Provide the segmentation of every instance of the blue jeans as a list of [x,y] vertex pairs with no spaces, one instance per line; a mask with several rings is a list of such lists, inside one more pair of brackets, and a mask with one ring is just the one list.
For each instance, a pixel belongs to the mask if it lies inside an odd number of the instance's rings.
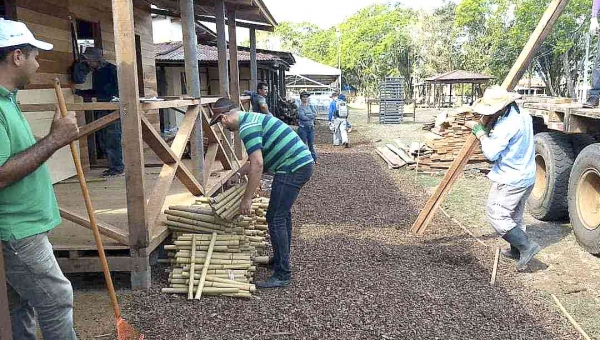
[[292,173],[278,174],[274,176],[270,198],[270,201],[266,216],[269,228],[269,232],[273,250],[274,276],[282,280],[288,280],[291,278],[290,259],[290,252],[292,233],[291,208],[304,184],[308,182],[313,172],[313,162]]
[[[98,142],[101,149],[106,155],[109,162],[109,170],[120,172],[124,170],[121,139],[122,133],[120,120],[119,120],[98,131]],[[103,117],[113,112],[114,111],[95,111],[95,118],[98,119]]]
[[66,340],[77,339],[73,326],[73,291],[70,282],[63,274],[55,258],[46,232],[19,240],[3,242],[3,250],[11,316],[12,330],[14,339],[37,340],[36,333],[35,313],[37,316],[44,340]]
[[311,153],[312,157],[315,162],[317,161],[317,154],[314,148],[314,140],[315,132],[314,127],[299,127],[297,131],[298,134],[301,139],[308,147]]

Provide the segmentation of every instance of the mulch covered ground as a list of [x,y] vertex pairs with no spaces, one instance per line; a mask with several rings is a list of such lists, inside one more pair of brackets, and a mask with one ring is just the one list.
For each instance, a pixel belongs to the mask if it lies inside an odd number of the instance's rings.
[[[293,285],[287,288],[257,292],[256,299],[248,300],[208,297],[198,301],[187,301],[184,296],[166,295],[159,292],[166,284],[165,267],[155,266],[151,292],[135,292],[123,297],[124,316],[149,339],[571,339],[577,338],[559,314],[550,309],[548,301],[533,293],[525,291],[510,280],[511,273],[501,276],[496,287],[489,286],[490,266],[485,266],[489,250],[474,247],[472,240],[446,225],[446,220],[438,219],[425,239],[412,238],[407,232],[427,197],[415,183],[409,180],[396,184],[358,132],[351,134],[352,149],[339,149],[328,145],[331,136],[325,127],[320,127],[317,134],[319,162],[312,180],[303,190],[294,208],[294,234],[292,255]],[[266,278],[269,273],[264,267],[257,272],[258,279]]]

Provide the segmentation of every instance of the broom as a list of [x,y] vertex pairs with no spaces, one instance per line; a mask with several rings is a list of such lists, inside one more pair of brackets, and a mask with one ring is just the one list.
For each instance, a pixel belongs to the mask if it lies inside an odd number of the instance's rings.
[[[116,320],[117,335],[119,340],[143,340],[145,336],[136,330],[121,317],[121,313],[106,258],[102,241],[96,222],[93,208],[89,192],[76,146],[74,141],[70,143],[71,151],[85,203],[94,237],[99,255],[109,294]],[[55,78],[54,86],[58,102],[59,109],[64,118],[67,114],[67,110],[59,79]]]

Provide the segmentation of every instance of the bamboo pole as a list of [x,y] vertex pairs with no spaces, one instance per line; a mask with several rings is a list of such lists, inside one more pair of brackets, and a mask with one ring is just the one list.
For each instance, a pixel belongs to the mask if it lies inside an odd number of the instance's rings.
[[[240,292],[240,289],[236,288],[220,288],[210,287],[202,288],[200,291],[196,285],[194,289],[197,295],[199,291],[203,294],[208,295],[231,294],[235,294]],[[174,288],[168,287],[167,288],[163,288],[160,290],[164,293],[175,294],[187,294],[188,291],[187,288]]]
[[228,232],[232,230],[232,227],[226,227],[220,224],[209,223],[207,222],[177,216],[167,215],[167,221],[180,223],[188,225],[192,227],[199,227],[209,229],[214,229],[220,231]]
[[[209,269],[210,264],[215,242],[216,242],[217,234],[213,233],[212,239],[205,260],[199,285],[196,294],[195,298],[200,299],[201,297],[204,285],[205,278],[207,274],[207,270]],[[190,272],[191,274],[191,270],[190,268]]]
[[224,220],[214,215],[208,215],[176,210],[166,210],[164,214],[175,216],[186,218],[192,220],[196,220],[208,223],[230,227],[234,226],[229,222]]
[[552,297],[557,305],[561,311],[567,318],[568,320],[581,335],[587,340],[591,340],[590,336],[585,332],[577,322],[568,312],[564,307],[557,297],[553,294],[551,294]]
[[189,206],[178,205],[168,206],[168,210],[172,210],[188,212],[199,214],[207,215],[211,216],[215,216],[214,212],[213,211],[209,209],[205,209],[197,207]]
[[500,248],[498,247],[496,247],[494,263],[491,278],[490,283],[493,287],[495,285],[497,270],[499,259],[500,252]]
[[[190,277],[194,277],[195,264],[196,246],[196,236],[193,236],[192,241],[192,248],[190,261],[191,263],[190,273]],[[188,300],[189,300],[193,299],[194,295],[193,294],[193,289],[194,285],[193,284],[193,280],[190,280],[188,290]]]

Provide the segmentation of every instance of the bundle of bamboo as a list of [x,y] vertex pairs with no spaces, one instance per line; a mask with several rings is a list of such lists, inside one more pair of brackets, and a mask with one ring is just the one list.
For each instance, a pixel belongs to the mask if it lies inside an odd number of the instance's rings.
[[174,233],[175,240],[172,245],[166,245],[164,249],[168,251],[169,258],[160,262],[170,263],[169,287],[161,290],[166,293],[188,294],[188,299],[198,299],[203,295],[216,295],[249,298],[255,290],[252,280],[257,264],[266,264],[269,260],[268,256],[262,256],[266,247],[267,227],[265,213],[268,206],[268,199],[260,197],[253,199],[251,216],[239,216],[239,202],[235,214],[230,210],[221,208],[227,205],[234,207],[233,201],[237,201],[240,191],[243,195],[244,186],[237,186],[212,199],[200,198],[193,206],[170,206],[166,212],[168,226]]

